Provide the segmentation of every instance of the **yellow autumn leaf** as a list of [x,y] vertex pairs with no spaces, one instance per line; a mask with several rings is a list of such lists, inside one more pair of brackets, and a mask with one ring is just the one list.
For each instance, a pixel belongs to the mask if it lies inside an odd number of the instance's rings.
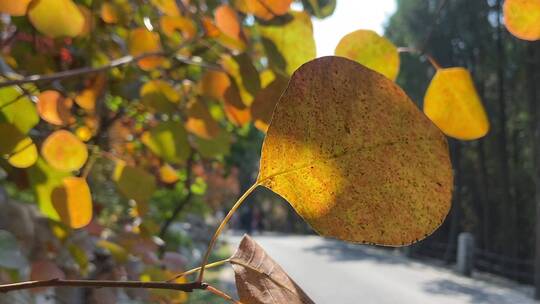
[[179,32],[184,38],[189,39],[193,38],[196,34],[197,30],[195,25],[192,20],[181,16],[163,16],[160,20],[160,26],[163,32],[167,36],[172,37]]
[[175,183],[179,180],[179,176],[177,170],[172,167],[172,166],[168,164],[163,164],[159,169],[159,177],[162,182],[166,184],[171,184]]
[[510,32],[515,36],[521,39],[533,41],[540,39],[540,1],[536,0],[505,0],[503,8],[505,25]]
[[458,139],[467,140],[472,140],[480,138],[486,135],[489,130],[489,122],[480,98],[477,93],[471,76],[468,70],[461,68],[444,68],[437,71],[428,88],[424,100],[424,113],[447,135]]
[[257,184],[267,187],[285,198],[304,219],[321,235],[354,242],[399,246],[409,244],[424,238],[435,230],[443,221],[450,208],[453,179],[446,138],[434,124],[423,114],[400,88],[387,78],[351,60],[341,57],[323,57],[307,63],[295,72],[277,105],[263,145],[259,174]]
[[150,2],[155,6],[164,14],[168,16],[180,16],[180,12],[176,3],[175,0],[151,0]]
[[25,137],[24,139],[18,142],[13,150],[10,154],[8,160],[9,164],[15,167],[20,168],[27,168],[33,165],[37,161],[38,157],[38,153],[37,148],[30,137]]
[[53,38],[65,36],[74,37],[78,35],[83,31],[85,24],[85,18],[75,3],[71,0],[35,0],[31,2],[28,11],[28,18],[34,27],[43,34]]
[[84,227],[89,224],[92,218],[93,211],[92,206],[92,199],[89,187],[85,179],[77,177],[66,177],[63,181],[61,186],[55,188],[52,192],[52,203],[59,216],[60,220],[66,225],[74,229],[78,229]]
[[277,16],[285,15],[289,10],[292,0],[235,0],[234,2],[236,7],[240,10],[245,13],[250,13],[261,19],[265,20],[269,20]]
[[396,46],[386,38],[379,36],[376,32],[369,30],[357,30],[343,37],[338,44],[335,50],[335,55],[345,57],[349,59],[354,60],[363,65],[384,75],[390,79],[395,80],[399,72],[400,62],[399,54]]
[[78,170],[85,164],[88,157],[88,153],[86,145],[78,138],[70,132],[66,130],[58,130],[47,137],[43,143],[41,150],[42,155],[49,165],[58,170],[63,171],[73,171]]
[[[145,28],[137,28],[132,30],[129,34],[128,39],[128,46],[129,52],[132,56],[136,56],[149,53],[155,53],[161,51],[161,44],[159,34],[154,32],[149,31]],[[164,57],[158,56],[149,56],[138,61],[139,67],[144,70],[150,70],[157,67],[164,65],[166,61]]]

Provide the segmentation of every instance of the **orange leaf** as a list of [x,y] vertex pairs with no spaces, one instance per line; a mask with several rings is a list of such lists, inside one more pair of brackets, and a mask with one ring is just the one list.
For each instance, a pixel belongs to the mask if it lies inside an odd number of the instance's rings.
[[[132,56],[136,56],[141,55],[147,53],[152,53],[161,51],[161,44],[160,39],[158,33],[148,31],[146,28],[137,28],[132,30],[129,34],[128,41],[129,52]],[[139,60],[138,63],[139,67],[144,70],[150,70],[157,67],[162,66],[166,61],[164,57],[158,56],[152,56]]]
[[241,27],[236,12],[229,5],[223,4],[216,9],[214,13],[215,17],[215,21],[217,28],[221,30],[225,34],[231,38],[240,39],[240,35]]
[[0,12],[8,14],[12,16],[22,16],[26,15],[28,6],[29,4],[32,0],[0,0]]
[[220,130],[218,123],[214,120],[205,105],[200,101],[193,100],[188,104],[187,109],[187,114],[188,118],[186,122],[186,129],[196,135],[202,138],[207,139],[211,139],[215,137],[219,134]]
[[39,114],[41,118],[49,123],[62,126],[70,124],[74,122],[74,119],[71,114],[71,108],[73,103],[72,99],[63,97],[58,91],[48,90],[43,92],[38,96],[37,109]]
[[72,171],[79,170],[85,163],[88,157],[88,153],[86,145],[83,142],[70,132],[65,130],[58,130],[47,137],[43,143],[41,152],[46,161],[54,168],[61,171]]
[[84,178],[74,177],[68,177],[63,180],[62,185],[54,189],[52,193],[52,203],[59,216],[61,221],[66,225],[74,229],[82,228],[89,224],[92,218],[92,200],[89,186]]
[[540,1],[536,0],[506,0],[503,7],[505,24],[508,30],[515,36],[521,39],[533,41],[540,39]]

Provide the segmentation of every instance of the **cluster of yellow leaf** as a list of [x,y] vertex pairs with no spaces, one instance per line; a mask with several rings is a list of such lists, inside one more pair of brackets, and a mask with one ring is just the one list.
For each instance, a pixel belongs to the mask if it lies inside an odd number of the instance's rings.
[[[489,130],[489,122],[469,72],[463,68],[451,68],[441,69],[437,68],[436,73],[427,90],[424,101],[424,112],[446,135],[463,140],[473,140],[485,136]],[[400,59],[397,47],[385,38],[370,30],[358,30],[343,37],[336,48],[335,54],[355,61],[383,75],[392,80],[396,80],[399,72]]]

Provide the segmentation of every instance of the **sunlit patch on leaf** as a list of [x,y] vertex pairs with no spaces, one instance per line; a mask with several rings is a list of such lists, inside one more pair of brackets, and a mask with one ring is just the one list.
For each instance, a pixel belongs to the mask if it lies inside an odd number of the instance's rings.
[[[149,53],[153,53],[161,51],[161,45],[160,38],[158,33],[148,31],[146,28],[136,28],[129,33],[128,42],[129,53],[133,56],[136,56]],[[149,56],[138,61],[139,67],[144,70],[150,70],[157,67],[164,65],[166,63],[166,59],[161,56]]]
[[179,176],[178,171],[168,164],[163,164],[159,169],[159,177],[160,181],[166,184],[172,184],[176,183],[179,179]]
[[355,62],[342,57],[324,57],[309,62],[296,71],[276,107],[263,145],[258,183],[272,190],[285,198],[304,219],[320,234],[348,241],[398,246],[412,243],[429,235],[441,224],[449,210],[453,180],[446,139],[440,131],[426,116],[422,114],[402,90],[387,78]]
[[118,11],[114,4],[108,2],[104,2],[101,6],[101,18],[104,22],[109,24],[113,24],[118,22]]
[[480,98],[477,93],[471,76],[468,70],[461,68],[446,68],[437,70],[437,71],[428,88],[426,94],[424,101],[424,113],[447,135],[458,139],[467,140],[472,140],[480,138],[486,135],[489,130],[489,122]]
[[103,74],[99,74],[89,79],[87,83],[86,88],[81,91],[74,99],[76,104],[87,111],[91,113],[95,111],[97,99],[102,93],[105,86],[106,79]]
[[71,0],[34,0],[30,5],[28,11],[28,18],[34,27],[43,34],[53,38],[65,36],[75,37],[83,31],[85,23],[85,18],[75,3]]
[[235,278],[238,294],[242,303],[258,304],[275,303],[306,304],[315,303],[309,297],[265,251],[251,238],[251,237],[244,235],[237,250],[229,261],[231,263],[235,273]]
[[156,188],[156,184],[154,176],[141,168],[127,165],[122,161],[117,161],[113,175],[113,180],[116,182],[118,189],[125,197],[133,199],[136,201],[147,201],[153,194]]
[[176,110],[181,98],[179,93],[172,85],[167,82],[163,80],[153,80],[146,83],[141,87],[140,91],[141,101],[144,105],[157,112],[166,113],[172,112]]
[[78,138],[70,132],[65,130],[58,130],[47,137],[43,143],[41,150],[41,153],[45,160],[53,167],[58,170],[65,171],[73,171],[78,170],[85,164],[88,157],[88,153],[86,145]]
[[30,137],[25,137],[23,140],[19,141],[12,151],[10,153],[8,159],[9,164],[15,167],[20,168],[27,168],[33,165],[37,161],[38,157],[38,153],[37,148]]
[[27,10],[29,3],[33,0],[0,0],[0,12],[8,14],[12,16],[22,16],[26,15]]
[[231,83],[229,77],[226,73],[218,71],[209,71],[204,74],[200,83],[201,89],[203,95],[218,100],[223,100],[226,90],[230,87]]
[[309,15],[304,12],[291,12],[292,20],[282,25],[259,25],[258,27],[263,39],[263,44],[269,59],[270,66],[275,70],[286,75],[290,75],[299,67],[304,63],[316,57],[315,41],[313,35],[312,23]]
[[358,30],[344,36],[340,41],[335,51],[335,55],[345,57],[356,61],[361,64],[382,74],[392,80],[396,79],[399,71],[400,63],[399,53],[395,45],[384,37],[379,36],[376,32],[369,30]]
[[0,88],[0,123],[7,122],[12,124],[23,134],[27,134],[39,121],[39,117],[34,103],[19,89],[15,86],[11,87]]
[[74,122],[74,119],[71,114],[71,110],[73,103],[72,99],[63,97],[58,91],[48,90],[43,92],[38,96],[38,100],[37,105],[38,112],[41,118],[49,123],[62,126],[70,124]]
[[89,224],[92,218],[92,199],[89,187],[85,179],[77,177],[66,177],[63,181],[61,186],[55,188],[52,192],[52,203],[59,216],[60,220],[66,225],[74,229],[82,228]]
[[164,14],[168,16],[179,16],[180,12],[175,0],[151,0],[150,2],[155,6]]
[[174,164],[182,163],[187,160],[191,150],[188,140],[186,132],[182,123],[172,121],[168,121],[159,124],[159,125],[144,133],[141,137],[141,141],[155,154],[167,162]]
[[163,16],[160,20],[160,25],[163,32],[166,36],[173,37],[177,33],[181,33],[182,37],[189,39],[193,38],[196,34],[197,30],[193,21],[184,17],[178,16]]
[[59,220],[58,214],[53,206],[51,199],[53,189],[62,185],[64,178],[69,176],[69,173],[60,171],[50,166],[42,159],[38,159],[35,165],[28,169],[28,175],[33,189],[36,195],[37,200],[41,213],[53,220]]
[[241,25],[240,25],[236,11],[226,4],[222,4],[214,11],[215,21],[216,26],[225,34],[231,38],[240,39]]
[[521,39],[533,41],[540,39],[540,1],[536,0],[505,0],[503,9],[504,11],[504,19],[507,29],[515,36]]

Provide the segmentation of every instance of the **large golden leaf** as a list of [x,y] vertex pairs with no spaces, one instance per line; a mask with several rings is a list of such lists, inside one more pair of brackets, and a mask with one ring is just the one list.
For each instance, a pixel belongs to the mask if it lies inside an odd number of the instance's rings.
[[507,29],[515,36],[521,39],[533,41],[540,39],[540,1],[536,0],[506,0],[504,4],[504,19]]
[[75,3],[71,0],[33,0],[28,9],[28,17],[33,26],[43,34],[53,38],[57,37],[68,36],[73,37],[78,35],[83,31],[85,24],[85,18]]
[[489,122],[481,101],[475,89],[473,81],[469,72],[463,68],[447,68],[438,70],[428,87],[424,101],[424,112],[446,135],[463,140],[471,140],[480,138],[486,135],[489,130]]
[[430,120],[420,112],[405,93],[389,79],[351,60],[340,57],[323,57],[307,63],[294,73],[288,87],[277,104],[262,150],[260,171],[257,183],[270,189],[284,197],[305,220],[322,235],[353,242],[372,243],[397,246],[413,243],[432,233],[442,222],[449,210],[453,179],[446,138]]
[[390,79],[395,80],[399,72],[400,60],[397,48],[387,39],[378,35],[376,32],[369,30],[357,30],[343,37],[338,44],[335,51],[335,55],[345,57],[358,62],[384,75]]
[[309,304],[315,303],[309,297],[268,254],[249,236],[245,235],[242,239],[236,252],[229,260],[234,270],[236,284],[241,303],[258,304],[278,303],[299,304]]

